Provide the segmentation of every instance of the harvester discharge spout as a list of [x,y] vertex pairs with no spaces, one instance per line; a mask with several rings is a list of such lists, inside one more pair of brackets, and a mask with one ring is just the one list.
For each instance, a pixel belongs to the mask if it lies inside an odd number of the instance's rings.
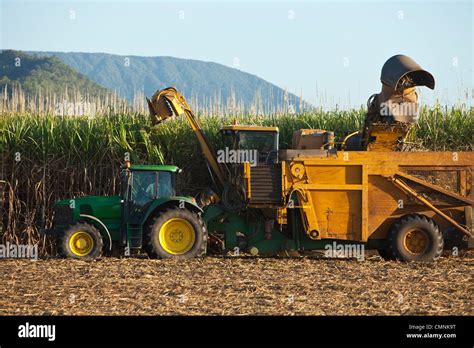
[[434,90],[435,82],[434,77],[411,58],[404,55],[395,55],[386,61],[382,68],[380,80],[382,84],[381,92],[370,97],[367,104],[368,109],[362,129],[357,133],[353,133],[344,140],[347,150],[395,151],[400,150],[402,143],[412,126],[417,122],[419,114],[418,96],[416,90],[416,86],[425,86]]

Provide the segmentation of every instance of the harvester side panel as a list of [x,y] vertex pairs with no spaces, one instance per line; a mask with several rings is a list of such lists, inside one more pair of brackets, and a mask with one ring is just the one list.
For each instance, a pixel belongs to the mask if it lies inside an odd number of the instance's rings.
[[319,223],[321,238],[349,240],[361,240],[362,236],[362,195],[360,190],[324,190],[312,189],[311,192],[313,202],[316,207],[323,207],[323,209],[315,209],[317,218]]
[[293,188],[300,189],[311,195],[311,201],[318,223],[320,238],[325,238],[349,240],[360,240],[362,237],[362,179],[363,171],[361,165],[339,165],[328,162],[323,165],[311,164],[304,162],[304,172],[303,180],[297,183],[294,183]]
[[[370,239],[386,238],[387,232],[394,220],[401,216],[412,213],[421,213],[431,217],[444,229],[450,225],[438,213],[408,192],[393,183],[395,177],[401,180],[415,192],[462,225],[465,223],[464,212],[466,206],[471,206],[473,196],[471,172],[474,166],[474,153],[469,152],[452,153],[448,152],[347,152],[334,154],[330,153],[312,152],[308,150],[281,151],[281,159],[286,161],[288,177],[286,184],[286,194],[296,191],[300,192],[303,199],[303,218],[307,236],[313,239],[331,238],[345,240],[366,241]],[[316,229],[318,233],[310,233]]]

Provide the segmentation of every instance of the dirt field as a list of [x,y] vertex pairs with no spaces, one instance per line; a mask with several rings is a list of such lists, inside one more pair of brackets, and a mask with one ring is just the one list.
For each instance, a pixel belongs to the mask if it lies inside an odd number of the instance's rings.
[[105,258],[92,262],[54,259],[33,261],[25,260],[0,260],[0,315],[190,315],[248,315],[378,315],[382,314],[401,315],[474,315],[473,280],[474,258],[471,254],[463,257],[444,258],[433,264],[409,264],[382,261],[378,256],[369,257],[365,261],[324,259],[310,257],[296,258],[227,258],[211,257],[180,262],[158,260]]

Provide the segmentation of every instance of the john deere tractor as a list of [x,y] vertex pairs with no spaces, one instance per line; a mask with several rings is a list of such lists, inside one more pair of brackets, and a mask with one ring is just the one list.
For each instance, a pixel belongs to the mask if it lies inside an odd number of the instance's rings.
[[189,258],[206,254],[207,234],[201,215],[201,209],[192,197],[176,196],[176,176],[180,171],[178,167],[169,165],[132,165],[128,164],[121,169],[121,191],[119,196],[89,196],[58,201],[54,206],[53,228],[47,231],[47,234],[54,235],[58,238],[59,252],[64,256],[78,259],[97,258],[104,252],[118,250],[127,255],[134,249],[144,249],[151,258]]

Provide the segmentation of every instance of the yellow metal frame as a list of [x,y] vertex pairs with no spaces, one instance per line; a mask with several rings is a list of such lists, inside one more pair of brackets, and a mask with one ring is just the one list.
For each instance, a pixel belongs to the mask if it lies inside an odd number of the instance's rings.
[[160,102],[160,98],[164,98],[176,116],[185,116],[197,138],[203,154],[218,179],[219,182],[223,187],[227,181],[228,169],[224,163],[218,163],[216,156],[205,136],[203,131],[186,101],[183,95],[181,95],[175,88],[172,87],[156,92],[148,102],[151,111],[153,112],[157,119],[152,121],[155,123],[159,123],[174,115],[164,113],[156,104]]
[[250,125],[229,125],[221,127],[221,130],[240,131],[262,131],[275,132],[279,132],[279,128],[277,127],[258,126]]
[[[474,192],[470,184],[471,172],[474,167],[474,153],[466,152],[454,153],[450,152],[424,153],[352,151],[346,152],[347,156],[314,154],[311,150],[302,150],[297,152],[289,149],[287,154],[284,149],[280,156],[287,159],[282,185],[283,193],[286,197],[297,191],[301,204],[302,220],[308,237],[314,239],[331,238],[331,234],[325,235],[324,228],[318,237],[311,236],[310,232],[314,230],[320,231],[319,226],[322,222],[317,220],[321,213],[314,198],[318,196],[318,192],[331,191],[357,191],[361,193],[357,205],[357,232],[357,240],[365,242],[370,238],[384,238],[390,224],[388,220],[396,218],[401,214],[408,214],[410,210],[398,210],[397,203],[400,199],[398,188],[405,194],[414,197],[429,209],[429,217],[434,213],[468,236],[472,236],[470,230],[459,223],[455,217],[439,208],[405,183],[405,179],[458,200],[459,204],[452,204],[446,207],[457,211],[464,206],[472,207],[474,203]],[[406,173],[407,170],[459,171],[459,193],[444,189]],[[352,178],[345,182],[338,179],[332,184],[329,176],[327,180],[319,181],[312,181],[311,175],[318,172],[318,167],[333,167],[346,167],[356,166],[360,167],[358,179]],[[389,205],[381,201],[381,207],[369,203],[369,193],[372,197],[379,197],[388,196]],[[305,176],[294,176],[290,168],[296,163],[305,166]],[[382,183],[388,179],[397,187],[393,191]],[[321,169],[329,174],[334,171]],[[344,180],[344,174],[340,174],[340,179]],[[347,168],[347,174],[354,171]],[[409,204],[410,209],[418,209]],[[341,233],[341,239],[345,238]]]
[[450,223],[457,229],[464,234],[472,238],[470,231],[459,224],[453,219],[439,209],[434,206],[429,200],[425,198],[414,190],[401,180],[393,176],[389,178],[398,188],[414,197],[429,208],[436,213],[441,217]]
[[243,166],[244,172],[244,177],[246,188],[245,186],[246,197],[247,201],[251,199],[251,173],[250,168],[251,170],[250,163],[251,162],[244,162]]

